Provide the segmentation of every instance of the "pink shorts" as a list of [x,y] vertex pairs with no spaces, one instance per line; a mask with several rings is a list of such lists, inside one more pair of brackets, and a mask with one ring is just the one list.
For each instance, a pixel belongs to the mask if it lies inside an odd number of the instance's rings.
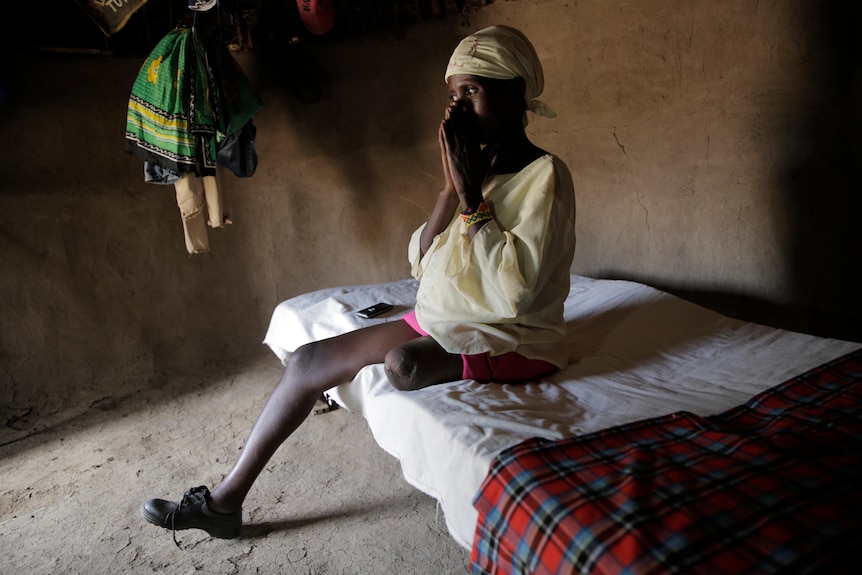
[[[502,383],[512,383],[530,380],[553,372],[559,369],[554,365],[543,360],[531,359],[515,352],[510,352],[492,357],[488,352],[481,354],[469,355],[461,354],[463,363],[462,378],[480,381],[492,381]],[[425,336],[430,335],[419,326],[414,310],[401,318],[419,334]]]

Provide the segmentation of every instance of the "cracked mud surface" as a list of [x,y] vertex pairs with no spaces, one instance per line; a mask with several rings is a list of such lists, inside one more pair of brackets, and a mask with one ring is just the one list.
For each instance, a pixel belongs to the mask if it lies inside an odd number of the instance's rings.
[[246,502],[242,534],[237,540],[214,540],[202,531],[187,530],[176,533],[183,549],[176,548],[170,532],[145,523],[138,512],[143,501],[152,497],[178,499],[187,488],[216,482],[227,470],[281,371],[270,355],[237,373],[217,377],[173,376],[157,389],[148,389],[128,397],[105,397],[78,414],[23,435],[19,418],[16,430],[7,426],[0,441],[0,475],[4,479],[0,494],[0,573],[175,573],[430,574],[467,573],[469,553],[450,538],[434,500],[405,483],[397,461],[376,445],[362,416],[342,410],[312,416],[273,457]]

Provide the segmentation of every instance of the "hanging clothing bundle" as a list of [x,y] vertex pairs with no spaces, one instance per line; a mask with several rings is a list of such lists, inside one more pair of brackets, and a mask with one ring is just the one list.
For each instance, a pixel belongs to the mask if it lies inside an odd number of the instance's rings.
[[96,24],[106,36],[116,34],[124,27],[135,12],[145,4],[147,0],[102,1],[84,0],[74,0]]
[[187,249],[190,254],[210,251],[204,218],[205,208],[209,227],[221,227],[230,222],[223,187],[219,183],[222,166],[242,178],[253,176],[258,160],[254,140],[257,133],[251,119],[262,107],[262,102],[232,56],[220,43],[210,41],[193,26],[175,28],[158,43],[142,66],[134,82],[128,104],[126,127],[126,151],[144,159],[144,182],[174,186],[183,223]]

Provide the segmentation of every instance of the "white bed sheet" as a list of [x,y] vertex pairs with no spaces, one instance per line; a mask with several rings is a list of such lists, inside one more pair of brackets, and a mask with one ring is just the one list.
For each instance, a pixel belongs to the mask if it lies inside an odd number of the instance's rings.
[[[355,379],[328,392],[343,408],[363,414],[377,443],[400,461],[405,480],[440,502],[451,537],[468,550],[471,546],[478,513],[471,504],[497,452],[531,437],[559,439],[684,409],[702,415],[717,413],[742,403],[755,394],[861,346],[857,343],[817,337],[731,319],[640,283],[615,280],[598,280],[574,275],[565,310],[569,331],[570,365],[563,371],[534,382],[514,385],[485,384],[464,380],[411,392],[399,392],[390,387],[380,365],[366,366]],[[380,322],[397,320],[414,306],[417,283],[414,279],[388,283],[323,289],[284,301],[276,307],[264,341],[285,364],[291,352],[302,344]],[[382,300],[396,306],[389,314],[368,320],[357,317],[354,312]]]

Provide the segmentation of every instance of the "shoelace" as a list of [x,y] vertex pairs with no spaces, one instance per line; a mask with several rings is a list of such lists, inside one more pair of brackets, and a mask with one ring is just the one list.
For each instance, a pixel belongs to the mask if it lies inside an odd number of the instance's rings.
[[176,536],[175,519],[176,512],[179,507],[179,504],[176,509],[169,513],[170,518],[171,522],[172,535],[173,541],[178,548],[182,550],[181,545]]
[[176,536],[175,520],[177,512],[183,507],[191,505],[201,498],[205,500],[208,493],[208,488],[204,486],[200,486],[191,489],[184,494],[182,500],[179,502],[174,510],[168,513],[170,520],[172,532],[172,537],[174,542],[179,549],[182,549],[181,545]]

